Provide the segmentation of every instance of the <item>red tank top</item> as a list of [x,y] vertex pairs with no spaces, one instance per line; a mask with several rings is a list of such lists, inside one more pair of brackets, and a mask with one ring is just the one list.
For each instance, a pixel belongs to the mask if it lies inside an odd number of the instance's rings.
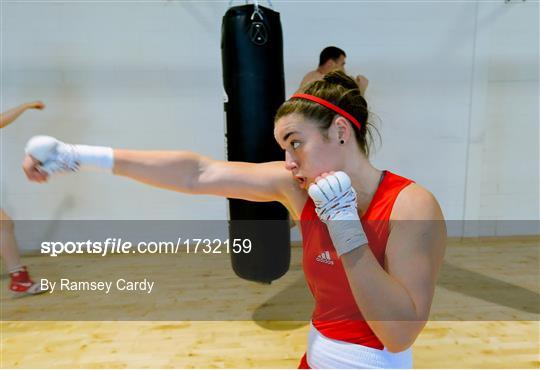
[[[368,325],[360,312],[352,294],[345,271],[333,245],[326,226],[317,216],[312,198],[308,198],[301,215],[301,229],[303,240],[303,269],[309,287],[315,299],[315,309],[312,315],[312,322],[319,332],[329,338],[380,349],[385,348]],[[362,226],[367,235],[369,247],[380,264],[384,268],[385,251],[389,232],[389,220],[394,203],[400,191],[414,181],[412,181],[385,170],[384,176],[375,193],[367,210],[361,220]]]

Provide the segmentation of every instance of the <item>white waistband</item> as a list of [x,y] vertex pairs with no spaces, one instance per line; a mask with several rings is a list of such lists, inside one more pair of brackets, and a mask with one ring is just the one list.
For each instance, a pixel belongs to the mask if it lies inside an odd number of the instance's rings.
[[311,368],[332,368],[336,369],[341,368],[359,369],[360,368],[412,368],[412,348],[398,353],[391,353],[385,349],[381,350],[369,347],[328,338],[323,335],[310,323],[310,330],[308,339],[307,362]]

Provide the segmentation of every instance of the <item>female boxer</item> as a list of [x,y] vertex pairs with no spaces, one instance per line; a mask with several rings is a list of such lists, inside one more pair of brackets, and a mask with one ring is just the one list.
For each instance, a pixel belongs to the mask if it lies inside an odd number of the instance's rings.
[[30,181],[44,182],[51,173],[91,168],[104,170],[155,186],[192,194],[210,194],[253,201],[279,201],[288,209],[295,220],[300,220],[303,243],[303,267],[308,284],[316,300],[316,305],[311,322],[307,350],[300,364],[301,368],[413,367],[411,347],[427,321],[434,292],[436,277],[442,261],[445,247],[446,232],[440,207],[432,194],[414,182],[391,172],[376,169],[368,160],[370,137],[367,104],[353,80],[342,72],[335,71],[307,86],[302,94],[295,95],[281,106],[276,115],[274,136],[285,152],[285,162],[253,163],[217,161],[189,152],[137,151],[65,144],[51,137],[36,137],[29,141],[23,167]]

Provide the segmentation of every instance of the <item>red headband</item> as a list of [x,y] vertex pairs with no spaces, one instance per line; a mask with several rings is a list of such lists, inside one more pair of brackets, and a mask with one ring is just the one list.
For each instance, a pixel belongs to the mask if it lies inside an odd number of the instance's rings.
[[297,98],[303,99],[315,102],[337,113],[338,114],[343,116],[353,123],[359,130],[361,127],[360,123],[350,114],[344,110],[333,104],[325,100],[315,96],[307,94],[298,93],[293,95],[290,99]]

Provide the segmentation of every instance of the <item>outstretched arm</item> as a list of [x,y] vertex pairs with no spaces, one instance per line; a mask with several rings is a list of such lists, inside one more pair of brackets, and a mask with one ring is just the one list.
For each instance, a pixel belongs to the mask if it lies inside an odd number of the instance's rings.
[[137,181],[158,187],[190,194],[206,194],[261,202],[270,201],[280,201],[284,200],[283,186],[292,182],[291,174],[285,169],[283,162],[252,163],[219,161],[208,158],[193,152],[183,151],[171,151],[165,152],[151,151],[114,150],[114,174],[131,178]]
[[0,128],[3,128],[9,125],[28,109],[38,109],[42,110],[46,106],[40,101],[35,101],[37,102],[24,103],[1,114],[0,115]]
[[256,201],[278,201],[286,204],[287,194],[295,185],[290,172],[285,169],[283,162],[252,163],[219,161],[208,158],[193,152],[185,151],[143,151],[116,149],[101,147],[65,144],[52,137],[33,137],[28,143],[23,168],[29,180],[36,182],[46,182],[51,173],[92,169],[111,172],[117,175],[127,177],[152,186],[192,194],[205,194]]

